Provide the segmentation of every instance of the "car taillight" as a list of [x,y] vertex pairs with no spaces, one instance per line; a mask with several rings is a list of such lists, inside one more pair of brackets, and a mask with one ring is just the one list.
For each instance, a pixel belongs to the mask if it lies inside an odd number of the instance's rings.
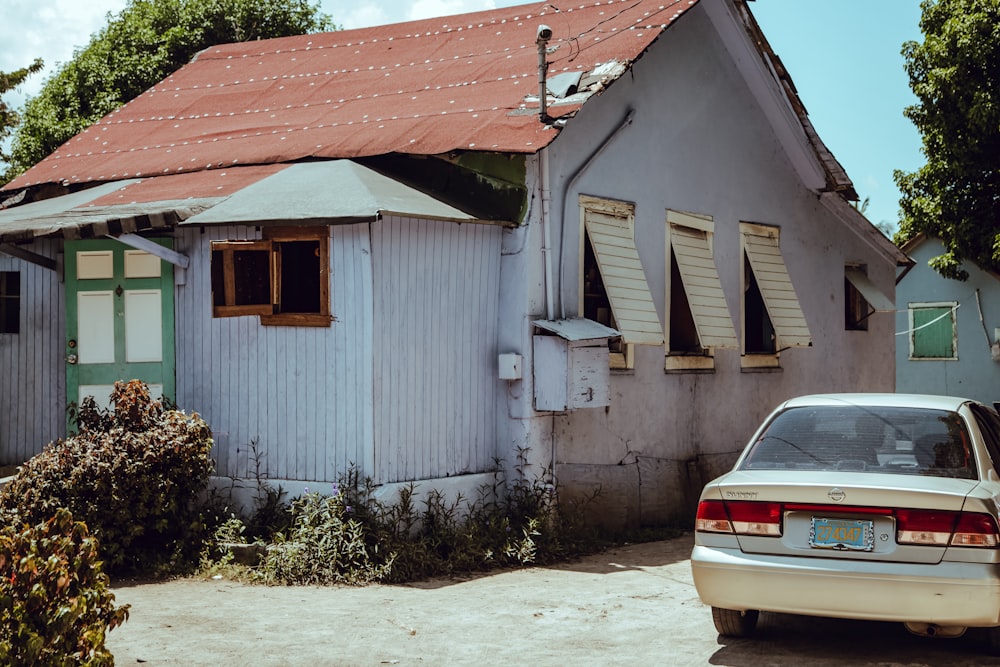
[[722,532],[749,535],[781,536],[781,504],[768,502],[707,500],[699,503],[696,519],[696,530],[706,532]]
[[696,530],[704,532],[716,532],[729,533],[733,532],[731,524],[723,501],[719,500],[708,500],[699,502],[696,518]]
[[903,544],[996,548],[1000,543],[1000,532],[992,515],[976,513],[926,510],[898,509],[895,513],[897,525],[897,542]]
[[985,514],[962,513],[951,542],[952,546],[961,546],[994,548],[1000,545],[1000,534],[995,520],[991,515]]

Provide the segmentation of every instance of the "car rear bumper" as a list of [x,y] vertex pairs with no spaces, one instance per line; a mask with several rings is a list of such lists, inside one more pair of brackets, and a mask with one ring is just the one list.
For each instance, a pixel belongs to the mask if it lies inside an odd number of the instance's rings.
[[802,558],[742,553],[739,549],[695,545],[691,560],[695,586],[703,602],[714,607],[741,610],[751,609],[796,614],[885,621],[907,621],[979,627],[1000,626],[1000,576],[997,565],[984,563],[944,562],[936,564],[913,564],[851,561],[847,570],[843,561],[823,558]]

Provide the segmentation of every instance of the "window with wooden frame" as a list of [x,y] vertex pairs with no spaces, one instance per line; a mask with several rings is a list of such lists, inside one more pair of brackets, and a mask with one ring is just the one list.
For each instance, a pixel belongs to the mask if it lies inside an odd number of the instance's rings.
[[0,276],[0,334],[18,334],[20,319],[20,274],[16,271],[1,271]]
[[741,222],[740,227],[743,250],[743,292],[742,307],[743,329],[743,356],[740,364],[745,368],[778,366],[778,352],[791,347],[811,347],[811,336],[780,250],[780,230],[775,226]]
[[712,247],[714,228],[712,217],[667,210],[667,299],[669,316],[667,320],[667,343],[665,369],[669,371],[685,371],[708,370],[714,368],[713,348],[738,348],[738,343],[714,260]]
[[213,317],[258,315],[262,325],[297,326],[329,326],[331,321],[329,298],[329,227],[283,227],[265,229],[261,240],[212,241],[211,247]]
[[586,318],[620,331],[622,337],[610,340],[610,368],[615,369],[634,369],[634,344],[662,345],[664,340],[662,326],[649,290],[635,244],[634,235],[634,205],[630,203],[581,195],[580,200],[582,229],[581,238],[580,310]]

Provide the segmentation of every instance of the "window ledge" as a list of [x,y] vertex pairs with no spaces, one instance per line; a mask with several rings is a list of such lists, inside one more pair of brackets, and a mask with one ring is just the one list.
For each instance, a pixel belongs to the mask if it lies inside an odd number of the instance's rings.
[[714,373],[714,357],[705,355],[669,355],[665,357],[664,370],[667,373]]
[[780,371],[781,369],[779,356],[776,354],[747,354],[741,356],[741,372],[763,372]]

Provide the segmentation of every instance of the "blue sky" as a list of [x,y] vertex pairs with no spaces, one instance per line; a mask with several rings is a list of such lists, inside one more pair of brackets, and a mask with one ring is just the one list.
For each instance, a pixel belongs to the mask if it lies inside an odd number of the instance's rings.
[[[919,133],[903,115],[903,108],[916,101],[909,88],[900,51],[904,40],[919,40],[919,0],[754,0],[749,4],[769,41],[787,68],[820,136],[845,168],[861,198],[869,197],[868,217],[875,223],[898,221],[898,193],[892,178],[893,169],[912,171],[923,165]],[[126,0],[5,0],[0,29],[0,71],[12,71],[41,56],[49,67],[44,75],[31,78],[20,92],[6,95],[4,100],[17,106],[36,91],[53,66],[71,59],[74,49],[85,45],[92,34],[106,24],[106,14],[122,11]],[[350,28],[513,5],[521,0],[383,0],[379,2],[323,0],[321,9],[343,27]]]

